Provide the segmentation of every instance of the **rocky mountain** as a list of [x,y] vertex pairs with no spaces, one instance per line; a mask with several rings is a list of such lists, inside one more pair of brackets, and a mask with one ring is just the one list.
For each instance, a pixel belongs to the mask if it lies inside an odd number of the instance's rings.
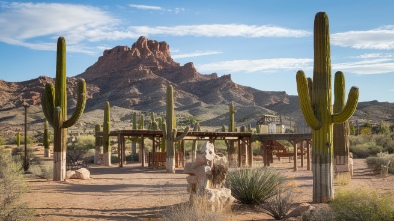
[[[227,123],[227,114],[229,102],[234,102],[237,110],[236,119],[240,124],[255,123],[264,114],[274,114],[281,115],[295,119],[303,119],[299,108],[298,97],[289,95],[285,92],[263,91],[240,85],[232,81],[231,75],[224,75],[220,77],[215,73],[207,75],[200,74],[191,62],[182,66],[171,58],[169,47],[168,43],[149,40],[145,37],[140,37],[131,47],[125,46],[117,46],[109,50],[105,50],[95,63],[79,75],[68,79],[69,104],[70,112],[74,108],[76,97],[76,78],[84,78],[87,83],[88,99],[84,116],[93,116],[81,118],[81,126],[100,122],[102,116],[100,111],[104,105],[105,101],[109,101],[115,112],[111,110],[113,117],[113,121],[118,121],[122,128],[129,126],[132,111],[164,113],[165,107],[166,86],[170,85],[174,86],[176,106],[176,111],[185,116],[190,116],[200,121],[203,126],[219,126]],[[36,79],[22,82],[10,82],[0,81],[0,127],[13,120],[13,116],[3,116],[6,111],[19,110],[25,104],[39,107],[41,103],[41,95],[47,82],[54,82],[53,78],[42,76]],[[392,120],[392,112],[394,105],[389,103],[377,113],[383,120]],[[368,104],[361,103],[356,114],[356,118],[365,119],[365,113],[369,112],[371,117],[373,108]],[[44,120],[37,109],[37,115],[35,120],[39,122]]]

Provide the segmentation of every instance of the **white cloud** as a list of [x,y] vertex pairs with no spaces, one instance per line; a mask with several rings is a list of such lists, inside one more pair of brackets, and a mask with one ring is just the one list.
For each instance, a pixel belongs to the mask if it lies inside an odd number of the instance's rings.
[[343,47],[349,47],[359,49],[371,49],[386,50],[390,50],[394,49],[394,25],[387,26],[383,26],[376,29],[364,31],[352,31],[333,34],[331,36],[331,44]]
[[307,31],[291,29],[276,26],[268,25],[262,25],[260,26],[256,25],[234,24],[205,24],[201,25],[192,25],[170,26],[158,26],[154,27],[144,26],[133,26],[129,27],[129,31],[145,36],[158,34],[162,35],[185,36],[189,35],[193,36],[216,37],[250,37],[254,38],[259,37],[303,37],[311,35],[311,33]]
[[[97,46],[92,46],[92,42],[99,42],[105,40],[136,39],[141,36],[158,35],[187,36],[225,37],[303,37],[312,34],[306,31],[291,29],[276,26],[235,24],[210,24],[194,25],[172,26],[159,26],[155,27],[143,26],[132,26],[127,29],[121,28],[121,21],[102,9],[95,7],[83,5],[52,3],[15,3],[0,2],[0,41],[8,44],[17,45],[37,50],[56,50],[56,40],[60,35],[66,38],[69,52],[79,52],[83,53],[94,54],[98,52]],[[135,5],[134,7],[156,9],[162,8],[157,6]],[[179,12],[185,9],[176,7],[175,12]]]
[[389,58],[394,57],[394,55],[390,53],[365,53],[367,54],[363,54],[355,57],[356,58],[366,59],[377,58]]
[[376,74],[393,73],[394,71],[394,59],[381,58],[379,59],[373,59],[354,62],[343,63],[333,64],[333,65],[332,69],[339,70],[343,71],[344,73],[348,72],[356,74]]
[[145,10],[163,10],[163,8],[159,6],[155,6],[143,5],[130,4],[129,6],[135,8]]
[[215,72],[220,73],[249,72],[265,72],[269,73],[276,72],[282,70],[292,70],[297,71],[301,69],[306,70],[311,69],[311,65],[313,65],[313,59],[308,59],[304,58],[300,59],[292,58],[278,58],[276,59],[267,59],[245,60],[238,60],[218,62],[199,65],[196,65],[198,71],[206,73],[211,73]]
[[193,57],[204,56],[217,54],[221,54],[223,52],[215,51],[197,51],[197,52],[181,54],[174,55],[170,56],[174,59],[185,58]]
[[[117,37],[118,33],[113,33],[113,25],[118,24],[119,21],[100,9],[94,7],[81,5],[61,4],[53,3],[49,4],[45,3],[39,3],[35,4],[31,3],[3,3],[1,6],[4,10],[0,12],[0,41],[5,43],[23,46],[34,49],[47,50],[55,49],[51,46],[56,44],[56,38],[63,35],[66,39],[68,45],[75,45],[68,50],[82,52],[86,50],[75,46],[84,46],[80,42],[96,41],[109,38],[111,32],[113,37]],[[46,43],[37,38],[44,37],[50,38],[52,43]]]

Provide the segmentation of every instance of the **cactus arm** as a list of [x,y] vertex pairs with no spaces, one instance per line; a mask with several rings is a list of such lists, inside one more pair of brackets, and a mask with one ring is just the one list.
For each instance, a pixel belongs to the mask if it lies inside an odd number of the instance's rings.
[[79,79],[78,82],[78,86],[77,84],[78,89],[77,94],[78,92],[78,98],[76,108],[74,112],[70,118],[66,121],[64,122],[63,127],[63,128],[67,128],[70,127],[76,123],[82,115],[83,112],[85,108],[86,102],[86,84],[84,79]]
[[358,87],[352,87],[348,95],[348,98],[345,107],[339,113],[333,114],[333,115],[332,119],[333,123],[341,123],[345,121],[351,117],[355,111],[357,107],[359,94],[359,90]]
[[321,122],[315,117],[314,111],[311,104],[311,101],[309,93],[308,81],[303,71],[298,71],[296,76],[297,84],[297,89],[299,97],[300,107],[301,109],[305,119],[308,124],[312,129],[317,130],[322,126]]
[[167,137],[167,127],[165,122],[163,122],[162,125],[163,138],[166,139]]
[[42,107],[45,118],[48,120],[49,124],[53,127],[54,123],[54,116],[55,102],[54,104],[55,97],[54,99],[55,93],[55,89],[53,84],[46,84],[44,93],[42,95]]
[[186,127],[184,131],[180,136],[176,137],[175,137],[177,134],[176,129],[173,130],[175,130],[174,133],[174,142],[178,142],[182,140],[187,134],[189,130],[189,127]]

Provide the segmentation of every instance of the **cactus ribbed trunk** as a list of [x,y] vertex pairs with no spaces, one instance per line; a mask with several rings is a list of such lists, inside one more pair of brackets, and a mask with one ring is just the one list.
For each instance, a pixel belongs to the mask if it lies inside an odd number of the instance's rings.
[[163,123],[162,127],[163,135],[164,140],[165,138],[166,154],[166,173],[175,173],[175,143],[183,139],[188,133],[189,127],[186,127],[184,131],[181,135],[177,137],[176,120],[174,112],[174,95],[173,88],[170,84],[167,88],[166,99],[166,123]]
[[297,87],[301,109],[306,121],[312,129],[312,159],[313,181],[313,203],[324,203],[334,198],[333,180],[334,176],[333,163],[334,158],[333,147],[333,124],[342,123],[352,116],[357,106],[358,96],[358,88],[352,87],[349,93],[347,103],[340,111],[334,113],[332,109],[331,90],[331,71],[330,50],[329,27],[328,17],[325,12],[320,12],[315,15],[314,30],[314,60],[313,79],[307,79],[303,71],[297,71]]
[[103,153],[102,149],[102,145],[103,141],[102,137],[100,137],[99,138],[98,133],[101,132],[101,125],[97,124],[95,126],[95,149],[94,164],[99,164],[103,163],[100,161],[99,163],[99,155]]
[[80,118],[84,110],[86,102],[86,82],[82,79],[78,79],[77,92],[77,103],[74,112],[71,117],[67,120],[67,104],[66,71],[66,43],[64,37],[59,37],[57,44],[56,75],[55,85],[51,84],[46,84],[42,99],[42,109],[47,120],[54,130],[54,151],[53,155],[54,159],[54,170],[53,181],[61,181],[65,180],[66,166],[67,132],[67,128],[73,126]]
[[20,132],[18,132],[16,136],[16,144],[18,148],[20,145]]
[[[334,156],[336,170],[335,168],[336,173],[349,172],[351,175],[353,170],[351,160],[349,156],[350,142],[349,138],[350,134],[349,120],[347,120],[342,123],[334,124],[333,129],[333,134]],[[345,78],[342,72],[339,71],[335,73],[335,81],[334,79],[335,85],[334,92],[335,100],[333,108],[335,113],[339,112],[344,108],[345,104]]]
[[109,138],[110,126],[110,103],[107,101],[106,101],[104,109],[104,113],[103,130],[103,164],[106,166],[110,166],[111,164],[111,155],[112,151],[111,150]]
[[50,146],[49,148],[50,144],[49,135],[48,125],[48,121],[46,121],[45,124],[43,137],[44,153],[44,157],[50,157]]

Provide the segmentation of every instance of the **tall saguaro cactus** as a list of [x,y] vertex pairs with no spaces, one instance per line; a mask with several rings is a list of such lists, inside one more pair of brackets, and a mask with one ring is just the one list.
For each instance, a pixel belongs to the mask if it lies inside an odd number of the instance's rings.
[[51,84],[46,84],[42,99],[42,108],[45,116],[50,125],[53,127],[54,133],[54,151],[53,155],[54,159],[54,166],[53,170],[54,172],[53,181],[63,181],[65,177],[66,169],[67,130],[67,128],[73,126],[80,118],[84,110],[86,102],[86,85],[85,80],[81,79],[78,80],[77,91],[77,103],[74,112],[71,117],[67,120],[67,104],[66,71],[66,43],[64,37],[59,37],[57,44],[56,78],[55,85]]
[[44,153],[44,157],[50,157],[50,149],[49,147],[50,143],[49,134],[48,125],[48,121],[45,121],[44,132],[43,137]]
[[175,143],[182,140],[188,133],[189,127],[186,127],[183,133],[179,136],[177,136],[176,121],[174,110],[174,94],[172,85],[167,86],[166,101],[166,123],[162,123],[163,138],[165,139],[166,151],[166,173],[175,173]]
[[[351,175],[353,170],[351,160],[349,156],[350,142],[349,138],[350,134],[350,130],[349,121],[347,120],[338,124],[334,124],[333,129],[333,143],[334,147],[335,167],[336,167],[335,171],[339,173],[344,172],[350,172]],[[345,104],[345,78],[342,72],[339,71],[335,73],[335,77],[334,81],[335,85],[334,92],[335,99],[333,109],[335,113],[341,111]]]
[[349,93],[346,105],[339,112],[333,112],[332,108],[331,85],[331,72],[330,49],[329,28],[328,15],[324,12],[320,12],[316,14],[314,24],[314,60],[313,79],[307,79],[303,71],[298,71],[296,76],[297,82],[297,87],[301,109],[306,121],[312,129],[312,139],[313,145],[312,149],[313,183],[313,202],[318,203],[326,202],[334,197],[333,180],[333,124],[339,124],[351,117],[355,110],[357,105],[359,92],[357,87],[352,87]]
[[110,103],[107,101],[106,101],[104,109],[104,113],[103,130],[103,162],[105,166],[110,166],[111,164],[111,149],[109,141],[110,123]]

